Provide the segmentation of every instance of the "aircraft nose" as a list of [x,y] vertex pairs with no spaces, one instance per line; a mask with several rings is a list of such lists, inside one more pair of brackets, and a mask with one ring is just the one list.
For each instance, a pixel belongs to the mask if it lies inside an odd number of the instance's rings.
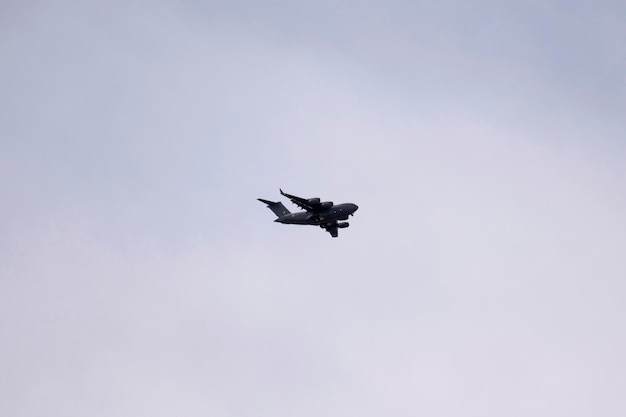
[[353,211],[357,211],[359,207],[357,206],[359,205],[353,204]]

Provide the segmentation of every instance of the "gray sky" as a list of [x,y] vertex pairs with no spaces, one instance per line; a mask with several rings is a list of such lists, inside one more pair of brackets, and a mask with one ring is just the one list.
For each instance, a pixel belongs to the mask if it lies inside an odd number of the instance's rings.
[[[206,2],[190,1],[79,2],[5,1],[0,6],[0,189],[4,203],[0,207],[0,414],[4,416],[382,416],[623,416],[626,412],[626,264],[626,6],[619,1],[431,2]],[[317,228],[278,225],[257,198],[279,199],[278,187],[292,194],[358,204],[361,208],[337,240]]]

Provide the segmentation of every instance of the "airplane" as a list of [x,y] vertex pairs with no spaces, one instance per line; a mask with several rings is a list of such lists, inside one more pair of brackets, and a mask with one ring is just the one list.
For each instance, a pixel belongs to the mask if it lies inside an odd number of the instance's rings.
[[338,229],[350,227],[348,222],[338,222],[341,220],[347,220],[359,207],[355,204],[351,203],[335,204],[331,201],[321,202],[320,198],[311,198],[307,199],[295,196],[285,193],[280,188],[280,194],[292,200],[290,201],[306,211],[302,212],[292,213],[280,202],[274,202],[259,198],[258,200],[266,204],[277,217],[276,222],[286,224],[317,225],[329,232],[333,238],[338,237]]

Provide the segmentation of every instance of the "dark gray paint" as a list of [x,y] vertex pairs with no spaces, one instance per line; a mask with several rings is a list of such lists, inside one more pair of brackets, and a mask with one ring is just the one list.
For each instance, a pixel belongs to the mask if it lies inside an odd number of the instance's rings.
[[311,198],[307,199],[288,194],[280,190],[281,194],[290,199],[293,203],[306,210],[303,212],[292,213],[280,202],[274,202],[259,198],[258,200],[266,204],[277,216],[276,222],[287,224],[312,225],[320,226],[330,233],[332,237],[338,237],[338,228],[346,228],[350,226],[348,222],[341,223],[338,221],[344,221],[358,209],[358,205],[351,203],[344,203],[335,205],[332,201],[323,202],[318,198]]

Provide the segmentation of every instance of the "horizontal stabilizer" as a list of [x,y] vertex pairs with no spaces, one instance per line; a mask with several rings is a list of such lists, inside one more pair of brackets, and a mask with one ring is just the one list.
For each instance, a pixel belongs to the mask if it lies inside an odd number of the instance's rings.
[[274,202],[267,200],[259,198],[258,200],[266,204],[278,218],[279,217],[286,215],[291,213],[290,212],[281,202]]

